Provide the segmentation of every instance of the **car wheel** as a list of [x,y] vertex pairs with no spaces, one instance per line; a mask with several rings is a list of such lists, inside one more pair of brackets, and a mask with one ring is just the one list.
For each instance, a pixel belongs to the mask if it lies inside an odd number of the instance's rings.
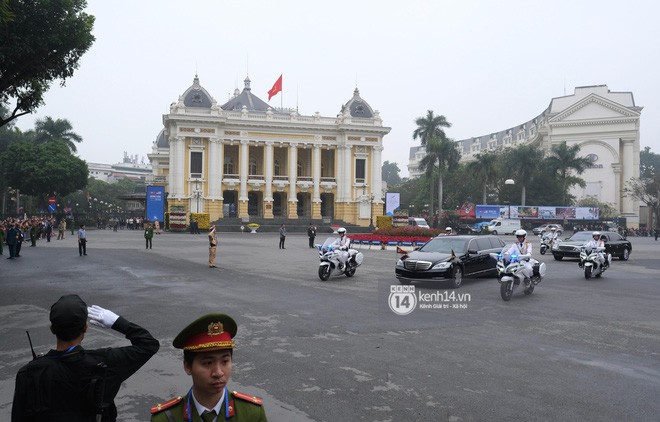
[[628,248],[624,248],[622,255],[620,256],[620,260],[625,261],[627,261],[629,258],[629,252]]
[[453,268],[452,273],[452,280],[451,278],[453,288],[458,288],[462,285],[462,280],[463,272],[461,267],[457,265],[456,264]]
[[563,258],[563,256],[555,254],[553,254],[554,259],[558,261],[561,261]]
[[497,235],[497,231],[495,230],[491,232],[493,235]]

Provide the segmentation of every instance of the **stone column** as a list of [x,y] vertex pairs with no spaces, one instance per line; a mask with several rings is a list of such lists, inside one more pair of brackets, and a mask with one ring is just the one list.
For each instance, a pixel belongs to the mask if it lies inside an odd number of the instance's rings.
[[321,219],[321,205],[320,190],[321,168],[321,150],[320,145],[316,144],[313,146],[312,167],[313,184],[312,203],[312,219]]
[[182,137],[177,137],[177,152],[176,156],[177,166],[177,172],[176,176],[177,184],[177,190],[182,198],[189,195],[185,188],[186,183],[188,176],[185,166],[185,156],[186,152],[185,143],[185,139]]
[[169,156],[170,166],[168,176],[168,191],[170,199],[178,199],[181,194],[178,190],[177,169],[177,148],[179,139],[175,137],[169,137]]
[[240,163],[239,174],[240,183],[239,200],[239,205],[238,216],[241,218],[248,218],[248,196],[247,187],[248,171],[249,149],[248,140],[241,140],[240,142],[241,146],[239,156]]
[[264,218],[269,219],[273,219],[273,198],[272,187],[274,168],[273,141],[265,141],[265,180],[264,203]]
[[297,219],[297,197],[296,192],[297,170],[297,145],[293,144],[290,144],[289,149],[289,168],[288,172],[289,180],[289,194],[287,212],[287,218],[292,219]]
[[380,145],[372,146],[371,165],[372,169],[371,184],[371,195],[373,195],[374,200],[370,202],[371,210],[371,215],[373,218],[373,224],[376,225],[376,217],[382,215],[383,212],[382,187],[381,153],[384,148]]
[[353,189],[352,187],[353,183],[352,170],[353,166],[352,147],[351,145],[345,145],[344,150],[344,193],[345,197],[344,201],[349,204],[353,199]]
[[218,161],[219,149],[221,148],[219,144],[219,138],[215,137],[211,137],[209,140],[208,174],[208,196],[211,201],[217,200],[221,197],[220,186],[220,181],[221,165]]
[[[623,145],[622,152],[622,179],[621,186],[625,187],[627,182],[631,180],[634,176],[634,140],[622,140],[621,141]],[[637,214],[634,209],[632,200],[623,200],[621,210],[622,214],[630,214],[635,215]]]

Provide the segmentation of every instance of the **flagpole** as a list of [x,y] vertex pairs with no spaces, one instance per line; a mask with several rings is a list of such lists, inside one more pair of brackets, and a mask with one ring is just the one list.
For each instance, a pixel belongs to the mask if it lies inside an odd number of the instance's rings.
[[283,74],[281,74],[282,81],[281,94],[281,108],[283,111]]

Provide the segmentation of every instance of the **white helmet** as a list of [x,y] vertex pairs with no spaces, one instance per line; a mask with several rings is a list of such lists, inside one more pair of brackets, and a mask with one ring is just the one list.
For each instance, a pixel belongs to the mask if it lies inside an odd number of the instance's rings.
[[592,233],[592,237],[595,236],[600,236],[600,232],[596,231]]
[[445,231],[452,231],[452,228],[450,227],[446,227]]
[[552,231],[556,231],[557,230],[556,227],[551,227],[550,231],[551,230]]
[[337,231],[338,234],[344,234],[346,233],[346,229],[342,227],[340,228],[338,228]]
[[516,238],[517,237],[522,236],[522,237],[526,237],[527,233],[525,230],[521,229],[517,230],[515,233]]

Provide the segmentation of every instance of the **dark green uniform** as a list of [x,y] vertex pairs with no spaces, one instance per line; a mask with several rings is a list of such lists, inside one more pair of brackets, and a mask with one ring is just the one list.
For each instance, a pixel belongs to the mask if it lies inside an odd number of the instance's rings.
[[[267,420],[263,406],[261,404],[261,399],[234,391],[229,393],[229,397],[224,401],[219,415],[216,421],[249,422],[266,422]],[[151,412],[152,413],[151,422],[203,422],[201,418],[198,414],[194,402],[186,396],[178,397],[159,405],[152,407]],[[228,409],[226,405],[228,402]]]
[[151,249],[152,245],[153,234],[154,232],[153,228],[150,224],[145,230],[144,235],[146,242],[146,247],[147,249]]

